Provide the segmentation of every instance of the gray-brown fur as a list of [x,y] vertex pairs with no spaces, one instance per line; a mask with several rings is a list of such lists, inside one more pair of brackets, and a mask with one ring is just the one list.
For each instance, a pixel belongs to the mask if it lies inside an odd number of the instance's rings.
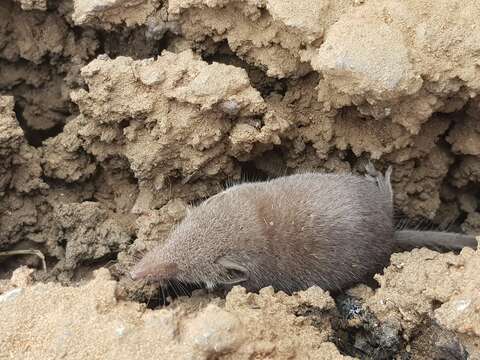
[[[359,281],[366,275],[380,270],[387,264],[393,245],[392,205],[390,188],[382,177],[370,178],[348,175],[320,174],[302,174],[284,177],[265,182],[243,184],[234,186],[211,198],[188,213],[186,217],[172,233],[164,245],[153,250],[144,257],[132,272],[134,278],[151,277],[160,279],[174,278],[180,281],[205,283],[209,286],[235,283],[243,277],[247,280],[238,282],[252,291],[271,284],[277,289],[292,291],[317,284],[325,289],[340,289]],[[172,272],[158,271],[167,264],[176,264],[177,270]]]
[[[389,177],[390,170],[384,177],[369,167],[371,176],[363,177],[351,175],[319,174],[310,173],[288,176],[264,182],[236,185],[212,197],[189,212],[185,218],[174,230],[164,244],[152,250],[136,265],[131,274],[134,279],[148,278],[162,282],[168,279],[173,279],[183,282],[204,284],[208,287],[241,285],[252,291],[271,285],[276,289],[291,292],[317,285],[326,290],[339,290],[361,281],[366,277],[382,270],[396,246],[393,222],[393,200]],[[409,236],[405,233],[400,239],[408,244]]]

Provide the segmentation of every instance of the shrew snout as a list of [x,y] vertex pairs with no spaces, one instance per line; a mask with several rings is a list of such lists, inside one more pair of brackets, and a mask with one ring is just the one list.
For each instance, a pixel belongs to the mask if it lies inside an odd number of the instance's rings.
[[130,273],[129,273],[132,280],[141,280],[145,279],[150,280],[164,280],[174,278],[178,271],[178,267],[175,263],[157,264],[153,262],[149,261],[149,259],[144,258],[136,265],[134,267]]

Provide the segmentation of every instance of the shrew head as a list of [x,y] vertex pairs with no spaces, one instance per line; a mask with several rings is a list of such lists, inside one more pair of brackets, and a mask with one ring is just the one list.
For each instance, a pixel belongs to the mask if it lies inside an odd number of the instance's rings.
[[248,280],[250,276],[250,271],[248,265],[241,261],[236,249],[232,247],[230,235],[235,227],[235,218],[227,216],[222,203],[226,198],[217,195],[215,201],[208,201],[189,211],[184,219],[172,232],[164,243],[154,248],[149,252],[135,265],[130,274],[134,280],[146,279],[162,283],[171,280],[195,284],[212,288],[219,285],[231,285],[240,284]]

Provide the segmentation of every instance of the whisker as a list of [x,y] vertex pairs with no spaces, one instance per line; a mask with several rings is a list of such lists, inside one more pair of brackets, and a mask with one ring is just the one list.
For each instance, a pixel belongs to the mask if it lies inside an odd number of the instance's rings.
[[184,295],[187,296],[189,295],[189,291],[187,286],[185,284],[181,284],[181,286],[184,292]]
[[[170,301],[171,303],[172,297],[170,293],[168,284],[168,280],[167,279],[167,284],[165,288],[166,297],[167,301]],[[171,300],[168,300],[169,299]]]
[[160,288],[162,299],[162,305],[166,305],[166,300],[163,288],[163,284],[160,284]]
[[173,283],[175,287],[178,292],[179,296],[182,296],[183,294],[183,289],[181,288],[181,284],[178,282],[177,281],[173,282]]
[[175,287],[173,285],[171,280],[168,280],[168,282],[170,286],[170,287],[173,291],[176,296],[177,297],[178,297],[178,293],[176,291]]
[[152,297],[153,294],[150,290],[148,298],[146,305],[147,309],[150,303],[150,301]]
[[188,295],[187,294],[187,293],[186,289],[185,289],[183,284],[180,282],[176,282],[177,289],[179,290],[180,296]]

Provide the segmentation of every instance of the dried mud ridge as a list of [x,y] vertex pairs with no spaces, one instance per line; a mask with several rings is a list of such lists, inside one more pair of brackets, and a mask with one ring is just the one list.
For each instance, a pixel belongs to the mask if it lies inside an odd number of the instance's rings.
[[[477,1],[303,0],[292,2],[272,0],[110,0],[7,0],[0,2],[0,251],[39,250],[46,256],[47,272],[41,271],[41,261],[37,255],[1,256],[0,310],[2,321],[0,347],[12,358],[92,357],[126,359],[138,350],[145,359],[160,357],[181,359],[306,358],[433,358],[480,359],[479,253],[467,249],[458,255],[421,250],[392,255],[392,264],[379,278],[376,290],[363,285],[334,300],[317,288],[290,297],[267,289],[256,295],[234,290],[224,298],[201,292],[175,301],[165,308],[145,309],[140,303],[158,296],[156,289],[132,283],[124,275],[137,255],[164,240],[173,225],[181,220],[187,207],[219,191],[226,182],[246,178],[271,177],[304,169],[359,172],[369,158],[381,169],[392,164],[396,208],[407,217],[428,219],[436,229],[458,225],[458,230],[479,234],[480,130],[480,7]],[[30,275],[24,268],[10,276],[20,264],[38,269]]]

